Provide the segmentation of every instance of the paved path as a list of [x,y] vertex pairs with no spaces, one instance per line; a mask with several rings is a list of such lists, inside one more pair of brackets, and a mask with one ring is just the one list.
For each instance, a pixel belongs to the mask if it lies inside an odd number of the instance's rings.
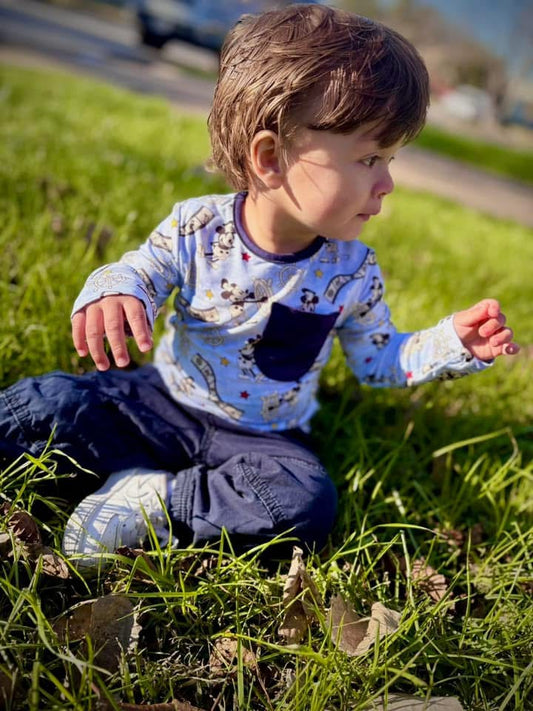
[[433,193],[459,202],[467,206],[497,217],[514,220],[533,228],[533,187],[493,175],[462,163],[431,152],[408,146],[402,150],[401,154],[394,164],[394,176],[397,184],[416,189]]
[[[180,43],[171,43],[160,53],[139,46],[135,30],[131,22],[117,22],[28,0],[0,0],[0,63],[66,69],[70,71],[93,76],[138,92],[164,96],[181,110],[194,111],[205,117],[212,96],[213,82],[205,77],[196,77],[183,70],[183,65],[210,71],[217,67],[213,55]],[[501,178],[445,157],[410,146],[401,151],[393,166],[393,174],[397,184],[442,196],[494,216],[515,221],[533,228],[533,187]]]

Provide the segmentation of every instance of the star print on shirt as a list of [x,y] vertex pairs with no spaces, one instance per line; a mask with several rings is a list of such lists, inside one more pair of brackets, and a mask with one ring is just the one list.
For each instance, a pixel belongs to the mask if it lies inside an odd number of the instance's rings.
[[314,273],[317,278],[322,278],[323,274],[323,271],[320,269],[316,269]]
[[220,364],[223,366],[228,366],[230,362],[226,357],[222,357],[221,359],[220,357]]
[[206,297],[209,299],[213,299],[214,297],[214,295],[212,291],[211,290],[207,290],[206,293]]
[[249,394],[247,391],[241,391],[240,396],[241,398],[246,400],[247,399],[251,396]]
[[243,252],[242,255],[242,260],[246,262],[248,262],[250,259],[251,258],[249,253],[245,252]]
[[178,225],[179,223],[177,222],[179,221],[174,218],[171,222],[171,226],[172,228],[176,228]]

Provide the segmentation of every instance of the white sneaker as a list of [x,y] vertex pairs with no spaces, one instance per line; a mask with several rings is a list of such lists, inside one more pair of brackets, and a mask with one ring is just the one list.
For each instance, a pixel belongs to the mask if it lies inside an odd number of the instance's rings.
[[168,525],[165,511],[168,500],[168,487],[173,475],[163,471],[153,471],[136,468],[118,472],[110,476],[101,488],[81,501],[74,511],[66,524],[62,546],[63,553],[67,556],[84,556],[73,562],[79,567],[94,567],[106,562],[102,558],[108,553],[113,552],[120,546],[138,546],[148,533],[148,522],[152,525],[158,537],[164,531],[161,537],[169,539]]

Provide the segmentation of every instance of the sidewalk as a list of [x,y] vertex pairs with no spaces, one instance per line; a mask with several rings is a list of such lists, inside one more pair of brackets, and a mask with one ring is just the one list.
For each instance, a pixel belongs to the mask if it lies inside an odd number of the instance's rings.
[[393,174],[397,184],[410,188],[429,192],[458,202],[466,206],[499,218],[514,220],[529,227],[533,227],[533,187],[498,176],[432,152],[422,150],[413,146],[409,146],[403,149],[393,168]]

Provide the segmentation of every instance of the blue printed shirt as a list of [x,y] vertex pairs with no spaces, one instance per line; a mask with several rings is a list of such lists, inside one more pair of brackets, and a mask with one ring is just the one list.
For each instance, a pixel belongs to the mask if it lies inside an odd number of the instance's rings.
[[176,401],[257,430],[307,428],[316,408],[320,372],[328,361],[335,335],[339,338],[349,366],[361,382],[375,386],[404,386],[464,375],[489,367],[466,351],[454,330],[451,315],[432,328],[412,333],[399,333],[393,325],[384,297],[383,279],[374,252],[359,240],[343,242],[319,237],[305,249],[294,254],[272,254],[261,250],[247,235],[240,219],[245,193],[195,198],[179,203],[139,249],[125,254],[119,262],[101,267],[90,276],[75,303],[73,313],[105,295],[121,293],[135,296],[143,302],[151,326],[164,303],[174,293],[172,309],[166,324],[166,330],[156,350],[154,363]]

